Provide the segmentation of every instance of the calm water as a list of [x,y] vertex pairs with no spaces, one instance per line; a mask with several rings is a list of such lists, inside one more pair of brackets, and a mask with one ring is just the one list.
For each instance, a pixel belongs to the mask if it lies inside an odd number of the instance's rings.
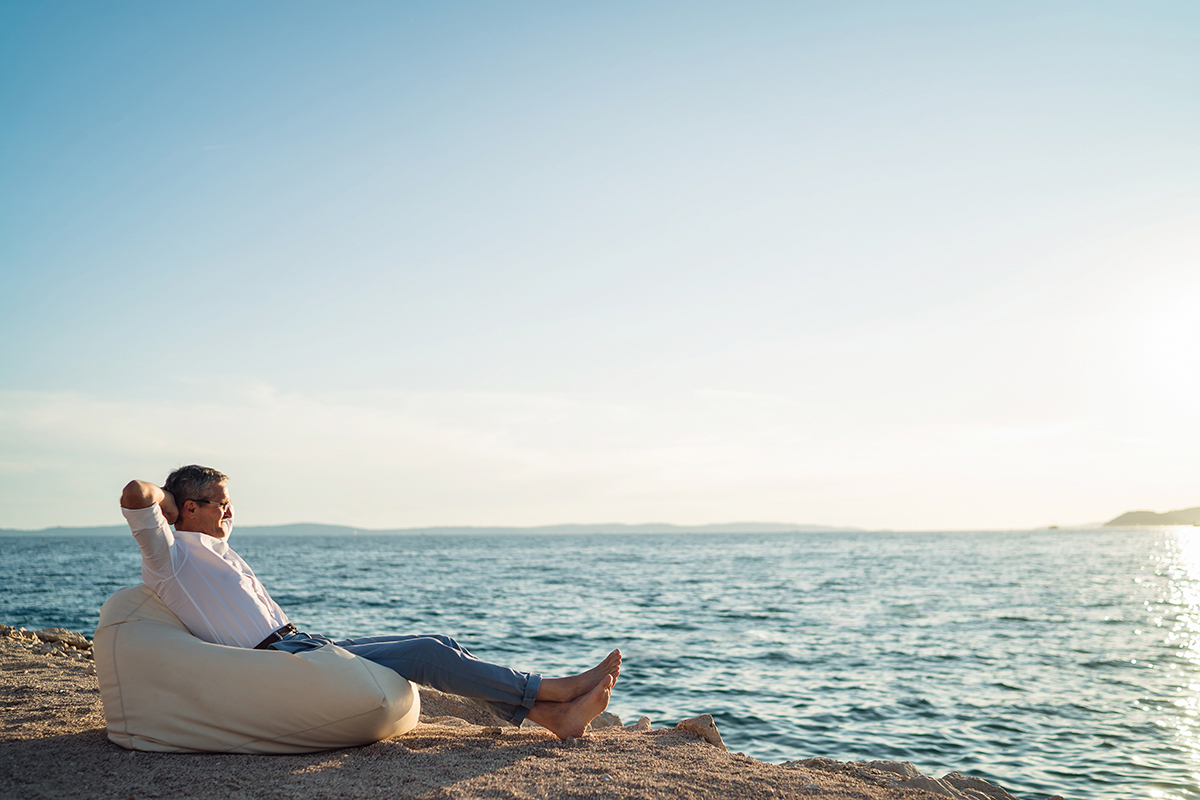
[[[454,635],[485,658],[551,674],[586,667],[616,645],[626,653],[625,668],[610,708],[628,722],[645,713],[658,725],[712,712],[730,748],[772,762],[820,755],[842,760],[897,759],[913,762],[929,775],[956,770],[994,780],[1024,799],[1060,792],[1071,798],[1200,798],[1200,528],[1158,529],[935,534],[627,535],[273,537],[235,532],[233,543],[301,628],[344,637],[387,632],[439,632]],[[32,628],[56,625],[91,632],[105,596],[140,580],[137,550],[131,538],[5,537],[0,540],[0,620]]]

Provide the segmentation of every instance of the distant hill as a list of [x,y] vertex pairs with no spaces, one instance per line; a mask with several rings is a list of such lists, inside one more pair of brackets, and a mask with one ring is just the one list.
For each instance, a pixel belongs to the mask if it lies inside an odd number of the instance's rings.
[[[653,534],[658,533],[775,533],[798,532],[845,532],[862,530],[856,528],[778,523],[740,522],[691,526],[680,526],[663,523],[652,523],[629,525],[618,523],[592,524],[570,524],[530,527],[475,527],[469,526],[392,529],[370,529],[309,523],[267,526],[235,526],[235,535],[313,535],[332,536],[368,534],[441,535],[524,533],[529,534],[598,534],[621,533]],[[124,525],[85,527],[56,527],[34,530],[0,529],[0,536],[10,535],[82,536],[87,535],[129,535],[129,528]]]
[[1118,527],[1164,525],[1200,525],[1200,507],[1194,507],[1185,509],[1163,513],[1142,510],[1127,512],[1110,521],[1105,523],[1105,526]]

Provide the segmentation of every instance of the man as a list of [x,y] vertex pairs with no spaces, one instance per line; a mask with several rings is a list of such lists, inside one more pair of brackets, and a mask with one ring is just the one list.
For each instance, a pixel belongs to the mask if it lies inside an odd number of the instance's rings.
[[561,739],[584,735],[587,725],[605,709],[620,670],[621,654],[616,649],[594,668],[566,678],[544,678],[536,673],[522,673],[477,659],[449,636],[386,636],[338,641],[297,631],[245,562],[228,545],[233,523],[233,508],[227,489],[228,477],[212,468],[190,465],[172,472],[163,487],[136,480],[125,486],[119,503],[142,553],[142,579],[197,637],[216,644],[296,653],[334,643],[355,654],[388,667],[413,682],[484,701],[501,716],[517,725],[526,718],[550,730]]

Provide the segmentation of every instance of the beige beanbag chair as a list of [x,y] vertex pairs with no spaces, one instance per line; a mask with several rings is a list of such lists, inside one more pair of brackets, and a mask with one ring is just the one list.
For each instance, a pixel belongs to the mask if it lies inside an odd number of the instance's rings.
[[272,650],[254,650],[210,644],[193,636],[151,589],[143,585],[119,590],[103,604],[94,642],[94,656],[110,740],[124,748],[163,752],[298,753],[362,745],[410,731],[417,723],[421,703],[415,686],[392,671],[333,645],[294,655]]

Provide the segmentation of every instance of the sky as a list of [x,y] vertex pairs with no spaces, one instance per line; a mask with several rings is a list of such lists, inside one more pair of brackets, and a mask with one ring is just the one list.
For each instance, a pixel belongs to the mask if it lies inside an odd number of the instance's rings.
[[756,520],[903,530],[1007,529],[1104,521],[1130,509],[1171,510],[1200,504],[1200,7],[1193,3],[264,3],[2,3],[0,7],[0,528],[120,524],[116,497],[129,478],[161,482],[172,468],[198,462],[228,473],[239,524],[328,523],[371,528],[619,522],[695,524]]

